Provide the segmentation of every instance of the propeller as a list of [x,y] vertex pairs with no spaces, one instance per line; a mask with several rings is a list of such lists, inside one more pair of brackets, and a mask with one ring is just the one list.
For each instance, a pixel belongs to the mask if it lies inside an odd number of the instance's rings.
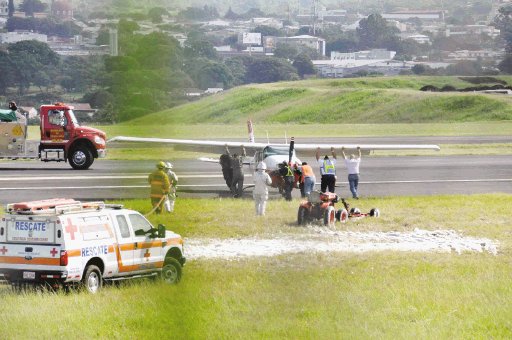
[[291,139],[289,147],[289,159],[288,163],[290,164],[292,160],[294,149],[294,137],[291,137]]

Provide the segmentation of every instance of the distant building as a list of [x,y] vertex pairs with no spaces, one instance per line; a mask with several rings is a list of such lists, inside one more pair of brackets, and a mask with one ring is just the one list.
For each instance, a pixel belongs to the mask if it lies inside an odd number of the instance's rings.
[[232,50],[231,46],[229,45],[225,45],[221,46],[214,46],[214,49],[218,52],[231,52]]
[[399,11],[387,13],[383,13],[382,16],[384,19],[399,20],[408,20],[412,19],[417,18],[421,20],[434,21],[444,21],[444,11],[440,10],[430,11],[424,11],[418,10],[420,11]]
[[173,37],[180,43],[180,45],[182,48],[185,47],[185,43],[187,40],[187,36],[185,34],[179,33],[175,33],[173,34],[169,34]]
[[13,31],[15,32],[0,33],[0,44],[7,44],[30,40],[36,40],[42,42],[47,43],[48,40],[47,35],[43,34],[35,33],[27,31]]
[[417,43],[424,44],[430,44],[431,42],[429,37],[425,35],[417,34],[415,35],[411,35],[406,37],[406,39],[410,39],[416,41]]
[[214,94],[222,92],[225,89],[221,88],[207,88],[204,92],[204,94]]
[[223,20],[214,20],[216,21],[211,21],[207,22],[204,26],[209,27],[229,27],[231,24],[231,22]]
[[77,117],[83,117],[92,118],[98,110],[91,107],[89,103],[67,103],[68,105],[73,107],[73,110],[76,115],[77,113]]
[[351,53],[331,52],[331,60],[337,60],[341,61],[350,60],[389,60],[393,59],[396,54],[396,51],[390,51],[383,49],[371,49],[373,50],[361,51]]
[[275,41],[278,47],[279,43],[284,43],[292,45],[300,49],[301,46],[303,46],[316,50],[319,55],[324,56],[326,55],[325,51],[326,47],[326,43],[325,39],[319,38],[314,36],[306,35],[299,35],[301,36],[281,37],[275,37]]
[[277,19],[273,18],[252,18],[250,22],[251,22],[252,26],[256,27],[257,26],[267,26],[272,27],[277,29],[281,29],[283,27],[283,23],[282,20]]
[[347,10],[338,9],[336,10],[322,10],[318,12],[318,17],[321,21],[326,22],[338,23],[341,22],[345,19],[347,15]]
[[62,20],[71,20],[73,17],[73,8],[71,3],[67,0],[61,0],[59,1],[53,1],[50,9],[52,16],[60,18]]
[[8,17],[8,1],[4,0],[0,0],[0,16]]
[[492,38],[497,38],[500,34],[500,30],[495,28],[494,26],[482,25],[446,25],[445,32],[446,37],[455,36],[465,36],[478,35],[485,34]]
[[448,53],[445,59],[453,61],[470,60],[475,61],[479,59],[484,60],[497,60],[503,58],[503,52],[494,51],[490,50],[472,50],[474,51],[466,50],[459,50],[452,52]]
[[392,61],[397,52],[391,51],[377,49],[368,51],[361,51],[353,53],[349,53],[331,52],[331,60],[312,60],[313,64],[322,77],[333,77],[331,78],[345,77],[360,72],[376,72],[388,75],[396,75],[405,69],[411,68],[401,61]]
[[323,9],[317,11],[316,18],[313,13],[306,13],[298,14],[296,18],[299,23],[303,24],[312,22],[316,20],[320,22],[329,23],[339,23],[343,21],[347,16],[347,11],[342,9],[330,10]]
[[184,89],[184,93],[186,97],[200,97],[203,95],[204,91],[200,90],[202,89],[192,88],[186,88],[188,89]]
[[388,25],[393,26],[391,27],[395,27],[401,32],[406,32],[408,29],[408,25],[405,23],[395,20],[387,20]]

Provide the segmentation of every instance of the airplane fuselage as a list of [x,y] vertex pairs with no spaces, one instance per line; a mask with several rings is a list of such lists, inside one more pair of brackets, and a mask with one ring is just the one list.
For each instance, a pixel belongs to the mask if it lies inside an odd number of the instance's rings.
[[[278,165],[284,162],[289,163],[289,148],[269,146],[264,147],[261,151],[257,151],[251,163],[252,166],[254,162],[254,168],[260,161],[264,161],[267,167],[267,169],[272,170],[278,169]],[[292,164],[301,164],[300,158],[298,159],[294,150],[293,151],[291,161]]]

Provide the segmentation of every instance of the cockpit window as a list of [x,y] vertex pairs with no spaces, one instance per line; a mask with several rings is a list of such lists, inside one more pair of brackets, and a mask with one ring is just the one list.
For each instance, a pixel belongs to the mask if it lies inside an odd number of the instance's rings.
[[287,148],[280,148],[276,147],[266,146],[263,151],[263,157],[265,158],[269,156],[278,155],[288,155],[289,153],[289,149]]

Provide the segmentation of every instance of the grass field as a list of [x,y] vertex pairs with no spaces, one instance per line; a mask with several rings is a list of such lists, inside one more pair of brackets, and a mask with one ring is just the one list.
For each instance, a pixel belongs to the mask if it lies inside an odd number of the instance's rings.
[[[411,253],[383,252],[354,254],[350,253],[306,253],[265,258],[243,258],[235,261],[217,260],[196,260],[187,262],[182,282],[175,287],[144,280],[107,289],[94,297],[85,293],[29,293],[17,295],[0,288],[0,338],[13,339],[66,337],[85,338],[212,338],[216,339],[339,338],[510,338],[512,334],[512,288],[511,215],[505,213],[512,203],[512,195],[490,194],[491,195],[368,198],[358,202],[363,209],[378,205],[384,215],[379,219],[367,219],[337,227],[342,230],[365,231],[376,230],[452,229],[467,235],[488,237],[499,241],[499,252],[497,256],[486,253]],[[152,223],[166,222],[169,228],[180,233],[186,238],[237,238],[310,233],[315,231],[294,226],[298,202],[270,201],[267,217],[255,218],[252,200],[214,199],[179,199],[170,221],[164,216],[151,216]],[[126,206],[146,212],[151,208],[146,200],[125,201]]]

